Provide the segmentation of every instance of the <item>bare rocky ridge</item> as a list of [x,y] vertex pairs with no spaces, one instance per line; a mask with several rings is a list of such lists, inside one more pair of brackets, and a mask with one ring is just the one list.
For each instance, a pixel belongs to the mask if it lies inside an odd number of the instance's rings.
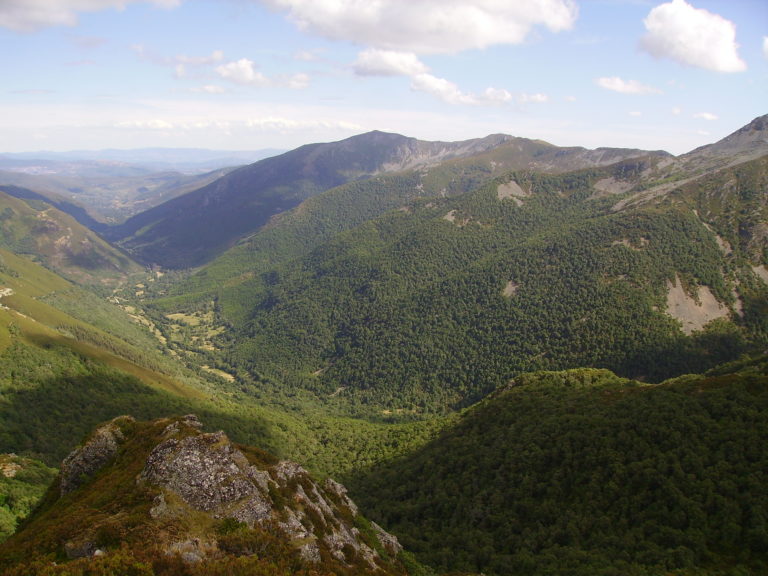
[[[638,191],[618,201],[613,207],[614,212],[633,206],[649,202],[724,168],[735,166],[760,158],[768,154],[768,114],[755,119],[735,132],[715,143],[700,147],[683,155],[658,162],[655,166],[650,166],[640,174],[639,180],[627,183],[623,192],[636,188]],[[602,191],[596,186],[598,193]]]
[[[230,441],[223,431],[204,433],[197,416],[189,415],[179,419],[168,420],[157,442],[147,455],[143,468],[135,479],[137,491],[154,496],[146,522],[160,526],[175,526],[174,537],[162,544],[166,554],[177,554],[186,561],[196,563],[221,553],[216,534],[180,529],[192,517],[202,514],[214,522],[228,519],[251,528],[256,527],[282,535],[306,563],[336,562],[343,566],[362,566],[365,571],[385,571],[402,549],[396,537],[364,519],[342,485],[330,479],[318,484],[298,463],[277,460],[274,464],[255,463]],[[129,417],[120,417],[99,427],[86,442],[63,461],[61,472],[61,494],[66,495],[86,486],[100,471],[111,464],[120,465],[115,459],[130,432],[124,433],[121,428],[136,421]],[[74,558],[97,554],[98,548],[89,530],[78,530],[63,544],[67,555]]]

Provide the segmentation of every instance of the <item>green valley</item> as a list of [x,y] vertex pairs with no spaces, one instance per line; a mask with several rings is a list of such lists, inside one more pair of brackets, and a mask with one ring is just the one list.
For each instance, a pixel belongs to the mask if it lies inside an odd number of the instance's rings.
[[[292,552],[318,541],[324,573],[351,574],[363,564],[358,540],[323,539],[331,528],[354,527],[388,573],[595,574],[722,576],[760,575],[766,568],[765,452],[768,330],[768,130],[763,116],[719,142],[679,156],[633,149],[560,148],[545,142],[499,135],[457,143],[427,142],[379,131],[332,143],[310,145],[202,180],[195,190],[162,190],[172,198],[105,231],[71,205],[30,190],[0,187],[0,455],[0,538],[23,526],[0,550],[12,573],[73,574],[129,568],[140,574],[203,573],[180,559],[192,546],[216,573],[310,574],[312,567]],[[209,508],[183,508],[184,495],[135,484],[153,446],[172,438],[174,449],[198,435],[197,417],[211,434],[199,437],[216,449],[230,445],[212,431],[224,429],[243,477],[215,490],[260,490],[276,511],[271,519],[293,527],[288,543],[275,541],[252,516],[203,516]],[[90,484],[68,496],[56,491],[68,473],[65,465],[36,513],[33,506],[73,448],[88,445],[109,420],[121,448]],[[363,513],[356,521],[339,494],[321,506],[317,494],[338,490],[329,478],[344,482]],[[406,552],[387,556],[371,537],[377,530],[367,517],[400,539]],[[315,488],[301,473],[289,482],[282,459],[296,461],[331,488]],[[135,548],[148,533],[165,545],[146,556]],[[67,525],[70,521],[97,544],[82,547]],[[175,515],[164,524],[160,495]]]

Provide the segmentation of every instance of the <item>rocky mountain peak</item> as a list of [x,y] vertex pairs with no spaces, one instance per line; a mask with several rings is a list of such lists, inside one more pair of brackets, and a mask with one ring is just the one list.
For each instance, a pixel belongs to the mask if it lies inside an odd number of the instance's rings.
[[754,119],[749,123],[717,142],[696,149],[680,158],[685,159],[697,158],[701,156],[710,157],[725,157],[734,162],[742,162],[768,154],[768,115],[764,115]]
[[188,508],[209,513],[216,519],[230,518],[250,526],[276,526],[289,541],[296,542],[302,558],[310,562],[319,562],[325,553],[341,563],[351,563],[353,558],[362,558],[371,569],[375,569],[381,558],[374,548],[383,546],[388,554],[395,555],[401,550],[395,537],[374,526],[377,541],[372,546],[363,540],[359,529],[351,522],[358,514],[357,508],[347,496],[345,488],[331,479],[320,485],[298,464],[288,461],[280,461],[273,466],[261,467],[251,464],[243,453],[233,445],[223,431],[203,433],[188,420],[169,424],[164,433],[167,438],[152,449],[138,481],[161,488],[149,513],[155,518],[183,516]]
[[[234,444],[223,431],[204,432],[202,423],[194,415],[145,423],[123,416],[98,427],[83,444],[62,462],[57,501],[37,515],[44,525],[46,512],[61,518],[72,511],[72,520],[57,521],[57,535],[32,544],[35,548],[57,543],[62,549],[47,551],[82,563],[109,554],[110,546],[152,546],[154,557],[172,557],[183,564],[203,567],[212,562],[231,561],[231,556],[252,556],[257,549],[269,548],[262,541],[277,542],[282,553],[295,558],[292,562],[307,569],[355,574],[404,574],[397,558],[402,549],[396,537],[362,517],[342,485],[330,479],[318,483],[300,464],[275,458],[259,450]],[[34,540],[35,520],[16,537]],[[92,498],[100,500],[99,510],[92,508]],[[104,533],[114,535],[105,542]]]

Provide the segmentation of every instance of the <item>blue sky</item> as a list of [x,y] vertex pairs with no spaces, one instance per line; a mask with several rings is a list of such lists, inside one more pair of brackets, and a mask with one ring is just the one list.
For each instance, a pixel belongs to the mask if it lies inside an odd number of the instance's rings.
[[558,145],[615,146],[663,149],[678,154],[720,139],[768,110],[768,3],[764,0],[466,0],[0,0],[0,152],[147,147],[198,147],[220,149],[292,148],[310,142],[337,140],[374,129],[396,132],[426,140],[461,140],[499,133],[543,139]]

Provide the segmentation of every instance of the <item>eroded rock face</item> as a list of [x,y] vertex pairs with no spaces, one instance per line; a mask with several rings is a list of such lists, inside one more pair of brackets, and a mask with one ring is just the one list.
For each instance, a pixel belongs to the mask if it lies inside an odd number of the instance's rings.
[[71,492],[85,483],[115,456],[118,450],[120,443],[124,440],[124,436],[120,428],[120,424],[134,421],[131,416],[121,416],[96,429],[92,436],[81,446],[77,448],[64,459],[61,466],[61,478],[60,487],[62,496]]
[[155,500],[150,513],[155,518],[171,518],[183,515],[185,507],[208,513],[217,519],[232,518],[250,526],[276,526],[299,550],[304,561],[319,562],[324,553],[340,562],[363,561],[373,570],[382,559],[376,548],[396,557],[401,548],[396,538],[373,524],[365,537],[355,525],[358,511],[343,486],[329,479],[322,486],[318,485],[302,467],[293,462],[283,461],[267,468],[251,464],[243,453],[234,446],[223,432],[202,433],[197,419],[187,417],[169,425],[163,435],[165,439],[152,450],[137,481],[160,487],[162,492]]

